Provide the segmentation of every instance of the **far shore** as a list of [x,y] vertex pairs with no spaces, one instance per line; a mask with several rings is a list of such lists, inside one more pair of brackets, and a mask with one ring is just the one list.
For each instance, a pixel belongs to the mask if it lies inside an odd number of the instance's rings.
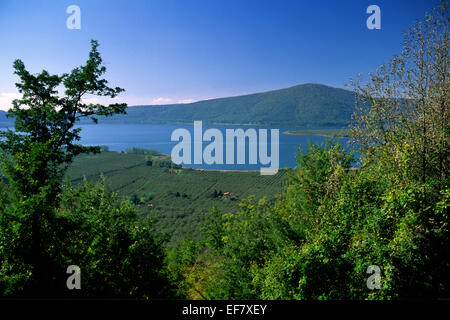
[[181,167],[184,169],[190,169],[198,171],[209,171],[226,172],[258,172],[261,170],[241,170],[233,169],[235,170],[229,169],[209,169],[201,168],[183,167],[185,166]]
[[[198,171],[208,171],[225,172],[223,173],[232,172],[246,172],[251,173],[260,172],[260,170],[248,170],[230,169],[213,169],[197,168],[187,167],[183,166],[182,169],[190,169]],[[278,172],[289,169],[293,169],[291,168],[280,168],[279,167]]]
[[290,135],[300,135],[315,136],[319,136],[333,138],[349,138],[350,136],[350,131],[347,129],[324,129],[322,130],[292,130],[284,131],[283,134]]

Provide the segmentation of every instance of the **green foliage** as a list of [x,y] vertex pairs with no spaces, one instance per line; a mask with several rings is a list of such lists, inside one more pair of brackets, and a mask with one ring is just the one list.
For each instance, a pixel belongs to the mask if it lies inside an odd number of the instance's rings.
[[215,188],[213,192],[211,195],[212,198],[216,198],[224,196],[223,195],[223,194],[222,190],[217,191]]
[[106,145],[102,145],[100,146],[99,147],[99,151],[102,152],[109,152],[109,147]]
[[450,98],[449,68],[450,30],[449,1],[443,0],[439,5],[426,15],[424,19],[418,21],[405,33],[402,52],[369,74],[369,81],[361,85],[361,79],[352,82],[356,96],[356,110],[351,128],[352,134],[359,149],[373,161],[381,162],[388,173],[402,171],[408,175],[397,174],[411,181],[421,179],[424,184],[431,178],[435,181],[439,180],[438,189],[448,183],[450,168]]
[[[1,166],[9,184],[1,183],[0,191],[0,295],[42,297],[71,295],[66,286],[66,268],[70,265],[77,265],[82,269],[84,289],[73,294],[80,296],[150,298],[170,297],[171,293],[165,270],[164,255],[160,241],[154,237],[149,221],[138,221],[136,209],[126,201],[119,201],[116,195],[110,195],[104,185],[84,185],[78,188],[67,185],[62,191],[61,180],[68,165],[74,157],[82,153],[99,152],[100,147],[86,147],[76,144],[81,129],[73,127],[80,117],[90,117],[95,123],[98,116],[107,116],[125,112],[126,104],[113,104],[106,106],[95,104],[83,104],[82,97],[86,94],[114,97],[124,89],[107,87],[107,80],[100,78],[106,70],[97,49],[98,43],[92,40],[92,49],[85,65],[75,69],[69,74],[51,75],[45,70],[36,75],[29,73],[21,60],[14,61],[14,68],[21,81],[16,85],[23,99],[16,99],[8,115],[15,118],[15,130],[0,131]],[[65,96],[60,97],[58,91],[63,85]]]
[[173,163],[171,160],[160,160],[153,158],[151,161],[151,166],[163,168],[176,169],[181,169],[182,167],[181,165]]
[[87,182],[76,188],[68,185],[62,197],[61,204],[57,217],[65,232],[65,236],[62,240],[62,245],[58,251],[62,253],[63,265],[75,264],[81,267],[83,280],[83,296],[144,298],[142,299],[170,298],[172,293],[165,265],[165,257],[161,240],[155,237],[151,222],[147,219],[140,217],[137,209],[124,200],[120,200],[116,194],[110,194],[107,190],[103,181],[93,184]]
[[[145,162],[147,166],[150,166],[162,168],[175,169],[177,170],[182,168],[182,165],[178,164],[175,164],[175,163],[171,161],[170,156],[166,155],[162,155],[157,151],[153,150],[149,150],[152,151],[144,154],[146,154],[145,158]],[[141,153],[137,153],[135,154],[139,154]]]
[[[323,201],[330,197],[339,187],[344,173],[349,169],[353,159],[352,151],[348,155],[339,143],[332,144],[331,142],[327,141],[324,146],[309,144],[309,148],[304,154],[302,150],[299,150],[297,158],[298,167],[292,173],[288,182],[289,186],[287,189],[287,197],[293,200],[287,202],[288,207],[294,212],[302,212],[306,215],[313,216]],[[309,222],[316,223],[315,219],[309,218]],[[302,193],[297,191],[302,189]]]
[[[45,225],[47,244],[43,251],[41,261],[50,272],[51,277],[47,278],[44,287],[36,289],[33,282],[33,261],[28,260],[26,253],[32,242],[27,204],[12,202],[6,207],[2,207],[0,218],[0,255],[2,262],[0,272],[0,292],[2,296],[21,296],[48,295],[62,297],[112,297],[150,299],[174,297],[174,291],[169,281],[162,243],[155,235],[151,221],[140,216],[138,210],[127,201],[119,199],[117,195],[108,192],[104,180],[94,184],[86,182],[78,187],[66,184],[61,195],[60,207],[55,210],[53,218]],[[82,291],[66,289],[66,268],[72,264],[81,267]]]
[[191,238],[190,235],[186,235],[186,237],[169,248],[168,253],[168,268],[170,275],[170,280],[176,285],[177,291],[177,295],[182,297],[196,299],[205,298],[199,285],[202,280],[205,276],[203,272],[205,266],[202,260],[197,256],[201,253],[202,247],[202,242]]
[[[357,170],[348,170],[353,157],[340,146],[329,143],[323,146],[311,145],[305,154],[299,153],[298,166],[291,173],[283,195],[273,204],[261,200],[257,202],[250,199],[241,203],[241,209],[235,214],[224,214],[214,208],[207,219],[206,238],[194,261],[197,266],[201,263],[203,267],[196,269],[197,275],[194,282],[186,278],[182,282],[185,287],[196,288],[196,298],[223,299],[365,299],[434,298],[449,298],[450,268],[448,250],[450,239],[448,212],[449,195],[448,186],[437,194],[435,185],[409,182],[400,176],[387,175],[384,166],[373,162]],[[378,291],[367,288],[367,268],[371,265],[378,265],[381,269],[381,287]]]
[[147,155],[151,157],[153,156],[157,156],[161,155],[159,151],[151,149],[147,149],[141,148],[131,147],[133,148],[127,148],[125,152],[129,154],[138,154]]
[[282,238],[276,225],[284,223],[278,219],[269,219],[270,215],[271,202],[264,198],[257,201],[252,196],[241,203],[239,211],[234,214],[223,214],[216,208],[212,208],[208,216],[205,231],[204,249],[197,249],[198,254],[195,260],[197,275],[193,278],[197,281],[192,282],[192,278],[183,284],[195,290],[201,298],[214,299],[241,299],[258,298],[258,293],[253,285],[250,270],[255,267],[263,265],[265,261],[265,256],[279,245]]
[[155,193],[151,192],[147,192],[149,193],[143,193],[141,197],[140,198],[140,203],[143,203],[153,200],[155,196]]

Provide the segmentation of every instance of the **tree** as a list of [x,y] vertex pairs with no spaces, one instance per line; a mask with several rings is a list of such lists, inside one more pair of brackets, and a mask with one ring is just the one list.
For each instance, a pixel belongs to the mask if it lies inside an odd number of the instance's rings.
[[64,233],[64,237],[54,244],[57,248],[58,258],[65,267],[72,264],[78,265],[81,269],[82,283],[82,290],[67,291],[64,287],[65,281],[59,282],[62,288],[60,295],[91,297],[105,297],[151,299],[172,298],[172,288],[168,279],[168,272],[165,262],[165,255],[161,239],[157,237],[152,229],[152,223],[149,218],[138,214],[139,210],[125,199],[121,199],[117,194],[108,192],[105,186],[105,179],[93,183],[85,182],[79,186],[65,185],[61,198],[61,204],[56,213],[57,225]]
[[403,51],[388,62],[379,67],[376,72],[369,74],[370,80],[365,85],[361,84],[361,79],[351,81],[357,97],[357,111],[354,116],[354,122],[351,129],[357,145],[361,146],[361,153],[368,155],[376,147],[382,147],[379,159],[390,154],[394,155],[389,164],[398,170],[405,167],[412,179],[419,176],[423,183],[431,178],[439,181],[438,188],[443,186],[448,177],[450,166],[450,94],[449,25],[448,2],[444,1],[423,20],[419,21],[406,32]]
[[[61,75],[51,75],[45,70],[38,74],[29,73],[21,59],[14,61],[14,73],[20,78],[16,86],[23,97],[13,101],[13,106],[8,113],[8,117],[15,117],[15,131],[10,130],[0,133],[0,147],[3,151],[1,162],[17,200],[2,218],[6,229],[9,221],[16,223],[18,228],[22,228],[19,234],[24,237],[22,251],[23,263],[31,266],[31,292],[42,293],[52,281],[52,260],[49,256],[53,244],[55,221],[54,209],[58,206],[61,187],[61,179],[68,165],[77,154],[92,152],[100,152],[100,147],[85,147],[76,143],[80,138],[80,128],[74,128],[75,123],[81,118],[90,117],[96,124],[99,116],[108,116],[119,113],[125,113],[126,104],[113,103],[107,106],[100,104],[85,103],[82,98],[88,95],[104,96],[113,98],[125,90],[119,87],[111,88],[102,76],[106,71],[97,48],[98,44],[94,39],[91,43],[91,50],[86,64]],[[64,95],[60,96],[59,87],[64,87]]]

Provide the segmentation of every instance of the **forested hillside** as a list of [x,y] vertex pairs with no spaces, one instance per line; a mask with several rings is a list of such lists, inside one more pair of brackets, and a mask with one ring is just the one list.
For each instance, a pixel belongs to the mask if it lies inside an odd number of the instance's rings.
[[127,115],[118,115],[105,119],[99,119],[103,123],[191,123],[195,120],[200,120],[210,124],[238,124],[261,125],[334,126],[349,125],[354,105],[354,94],[349,91],[318,84],[304,84],[284,89],[234,97],[206,100],[188,104],[182,104],[155,106],[137,106],[128,108]]
[[[303,84],[284,89],[233,97],[206,100],[187,104],[178,104],[154,106],[138,106],[128,107],[126,115],[115,115],[111,117],[99,117],[101,123],[137,123],[141,124],[182,123],[191,124],[195,120],[200,120],[210,124],[276,125],[307,126],[342,126],[350,123],[355,101],[353,93],[343,89],[335,88],[319,84]],[[0,111],[0,125],[6,121],[4,113]],[[80,123],[89,123],[87,119]]]

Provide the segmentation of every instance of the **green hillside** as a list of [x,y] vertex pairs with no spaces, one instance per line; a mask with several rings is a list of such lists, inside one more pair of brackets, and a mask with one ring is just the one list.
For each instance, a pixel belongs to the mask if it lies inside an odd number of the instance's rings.
[[[196,235],[200,234],[200,229],[203,223],[203,219],[213,205],[225,212],[235,212],[241,200],[253,195],[257,198],[267,197],[272,200],[276,194],[280,194],[286,179],[286,173],[282,169],[278,174],[271,176],[261,176],[259,172],[237,172],[203,171],[186,168],[177,170],[147,166],[145,162],[145,156],[137,154],[125,154],[113,152],[104,152],[97,155],[84,155],[78,156],[68,171],[68,175],[73,184],[77,184],[83,181],[84,176],[90,181],[97,181],[103,174],[110,189],[120,195],[134,199],[144,214],[149,214],[157,220],[155,226],[158,232],[167,234],[173,240],[181,237],[187,232],[192,232]],[[231,192],[232,196],[224,196],[225,192]]]
[[191,123],[195,120],[201,120],[206,123],[215,124],[283,125],[314,126],[340,126],[349,124],[354,105],[354,97],[352,92],[345,90],[317,84],[304,84],[284,89],[233,97],[206,100],[188,104],[178,104],[158,106],[137,106],[127,109],[127,115],[117,115],[111,118],[100,120],[106,123]]
[[[135,106],[127,109],[127,115],[117,115],[99,120],[103,123],[136,123],[143,124],[182,123],[191,124],[195,120],[200,120],[210,124],[264,125],[331,126],[349,125],[354,106],[354,96],[352,92],[319,84],[303,84],[284,89],[233,97],[222,98],[207,100],[186,104],[177,104],[153,106]],[[0,126],[13,121],[5,117],[5,112],[0,111]],[[80,123],[88,123],[87,119]]]

